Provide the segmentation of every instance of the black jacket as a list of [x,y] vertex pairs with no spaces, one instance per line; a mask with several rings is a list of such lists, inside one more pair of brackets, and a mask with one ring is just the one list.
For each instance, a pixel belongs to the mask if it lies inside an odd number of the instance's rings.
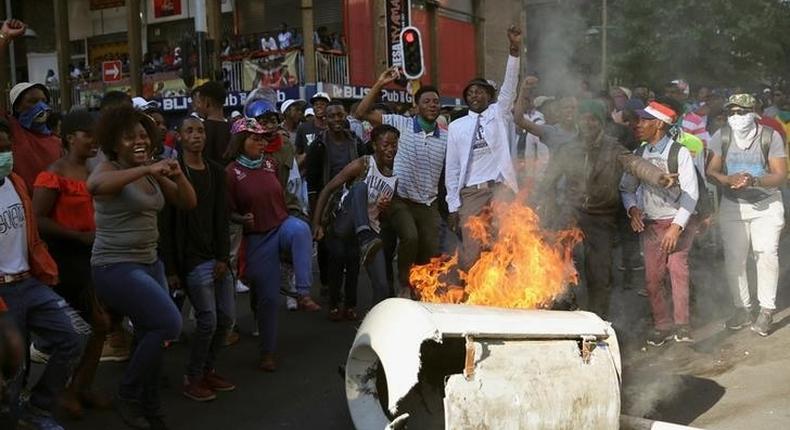
[[[171,205],[166,205],[160,216],[160,250],[168,275],[177,275],[184,279],[189,272],[194,269],[192,261],[185,253],[187,243],[190,239],[188,230],[189,214],[198,209],[186,210],[178,209]],[[230,249],[229,236],[229,212],[225,170],[219,163],[206,159],[204,160],[211,175],[212,193],[214,197],[213,220],[211,235],[211,240],[214,250],[213,258],[219,261],[228,262]],[[182,158],[178,160],[186,176],[187,169]],[[199,194],[198,196],[198,205],[202,204]]]

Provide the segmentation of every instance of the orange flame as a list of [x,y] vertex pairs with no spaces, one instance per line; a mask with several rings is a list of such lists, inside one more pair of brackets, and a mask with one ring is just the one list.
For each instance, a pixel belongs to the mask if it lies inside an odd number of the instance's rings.
[[[582,239],[582,232],[576,228],[552,233],[540,229],[539,217],[530,207],[516,202],[495,202],[491,209],[468,220],[467,227],[473,237],[481,242],[483,251],[467,274],[457,268],[458,256],[433,258],[428,264],[411,268],[409,282],[423,301],[437,303],[461,303],[513,308],[542,308],[550,306],[554,300],[564,293],[567,286],[578,283],[578,275],[573,264],[572,250]],[[450,279],[456,271],[460,280],[465,281],[465,289]],[[491,227],[499,227],[494,239]]]

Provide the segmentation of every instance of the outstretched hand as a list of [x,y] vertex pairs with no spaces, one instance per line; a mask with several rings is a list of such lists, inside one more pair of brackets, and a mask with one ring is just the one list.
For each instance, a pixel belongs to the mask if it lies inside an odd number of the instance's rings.
[[507,33],[510,45],[510,55],[518,56],[520,53],[522,41],[521,36],[523,32],[514,25],[512,25],[508,28]]

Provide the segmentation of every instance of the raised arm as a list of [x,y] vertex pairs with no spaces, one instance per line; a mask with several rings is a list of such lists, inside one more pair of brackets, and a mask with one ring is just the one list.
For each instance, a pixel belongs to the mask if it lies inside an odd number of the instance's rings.
[[516,98],[517,92],[520,61],[521,45],[521,31],[512,25],[507,31],[509,43],[509,56],[506,65],[504,78],[497,99],[497,104],[502,113],[510,114]]
[[0,60],[4,60],[7,55],[7,48],[13,40],[22,36],[26,29],[26,24],[19,20],[14,19],[4,21],[0,30]]
[[543,127],[540,125],[526,118],[527,102],[531,96],[531,90],[538,84],[538,79],[533,76],[529,76],[521,83],[521,88],[514,111],[514,122],[517,126],[538,137],[539,138],[543,138]]
[[338,189],[348,182],[359,176],[364,169],[364,159],[360,157],[348,164],[334,177],[324,186],[319,195],[312,217],[312,226],[315,240],[320,240],[324,234],[323,227],[321,223],[322,214],[330,196]]
[[358,106],[355,114],[358,119],[369,121],[374,127],[383,123],[383,116],[380,112],[372,110],[382,90],[385,86],[398,78],[399,74],[397,67],[393,67],[383,72],[366,96],[363,99]]

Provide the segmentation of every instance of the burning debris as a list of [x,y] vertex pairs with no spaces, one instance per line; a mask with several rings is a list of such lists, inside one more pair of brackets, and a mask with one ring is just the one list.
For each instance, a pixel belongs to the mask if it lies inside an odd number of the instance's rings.
[[573,264],[572,251],[583,238],[580,229],[573,229],[551,232],[541,229],[539,217],[533,209],[522,203],[525,199],[519,198],[511,202],[494,202],[491,209],[476,217],[470,219],[468,226],[474,238],[482,242],[484,251],[466,274],[458,268],[458,256],[434,258],[429,264],[412,267],[409,279],[412,286],[423,302],[440,303],[461,303],[523,309],[547,308],[566,291],[567,286],[578,283],[578,274]]

